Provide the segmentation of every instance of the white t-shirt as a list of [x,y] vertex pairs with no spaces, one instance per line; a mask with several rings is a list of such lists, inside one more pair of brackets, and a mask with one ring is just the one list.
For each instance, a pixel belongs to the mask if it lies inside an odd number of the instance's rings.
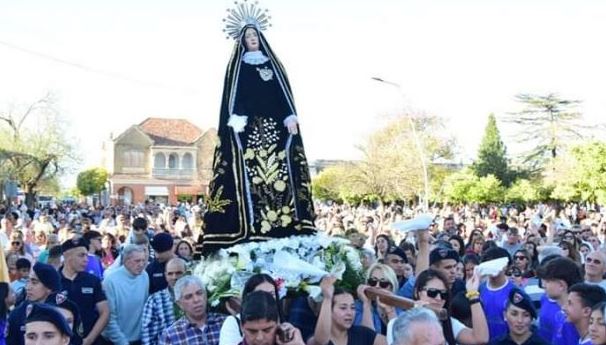
[[[463,323],[456,319],[451,317],[450,319],[451,321],[453,334],[456,341],[461,331],[467,328]],[[386,334],[387,342],[388,345],[394,345],[393,325],[396,319],[391,319],[393,320],[390,320],[387,326],[387,330]],[[220,343],[220,345],[224,345],[222,344]]]
[[219,345],[237,345],[243,340],[243,336],[240,329],[239,321],[238,319],[240,315],[238,313],[237,317],[233,316],[228,316],[223,323],[220,332]]

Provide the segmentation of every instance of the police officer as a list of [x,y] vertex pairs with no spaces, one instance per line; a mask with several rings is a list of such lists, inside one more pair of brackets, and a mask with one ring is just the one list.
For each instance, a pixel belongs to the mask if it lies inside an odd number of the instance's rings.
[[89,243],[84,238],[76,237],[72,239],[65,241],[62,245],[64,264],[60,271],[64,294],[79,307],[80,315],[82,322],[82,344],[86,345],[97,344],[105,344],[100,335],[107,324],[109,319],[109,308],[106,297],[102,289],[101,282],[99,278],[85,271],[88,263],[88,249]]
[[26,300],[19,305],[10,313],[8,321],[6,343],[8,345],[24,345],[24,340],[26,313],[27,306],[33,303],[44,303],[52,294],[61,290],[61,279],[58,273],[53,266],[39,262],[34,265],[26,286]]
[[62,314],[70,328],[72,335],[70,341],[70,345],[82,345],[82,338],[78,335],[82,333],[81,328],[80,314],[78,306],[61,293],[57,293],[50,296],[45,302],[50,305],[55,306],[58,311]]
[[26,311],[27,317],[25,321],[25,345],[36,345],[40,344],[49,345],[69,345],[72,332],[62,314],[49,305],[39,304],[29,304]]
[[167,262],[177,256],[174,254],[173,247],[174,241],[172,237],[169,233],[162,233],[155,234],[151,241],[151,246],[154,250],[155,256],[154,260],[147,266],[146,270],[150,279],[149,290],[150,295],[156,292],[164,289],[168,287],[168,284],[164,274]]
[[506,308],[504,312],[504,317],[510,332],[490,341],[489,345],[549,345],[546,341],[539,336],[533,328],[533,322],[537,317],[537,313],[529,296],[517,287],[511,290],[508,297]]

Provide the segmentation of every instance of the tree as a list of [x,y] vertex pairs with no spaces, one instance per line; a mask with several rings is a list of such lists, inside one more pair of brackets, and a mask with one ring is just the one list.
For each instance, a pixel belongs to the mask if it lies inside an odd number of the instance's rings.
[[107,171],[103,168],[93,168],[80,172],[77,177],[77,188],[81,195],[88,196],[101,193],[105,188],[109,175]]
[[559,178],[552,195],[555,199],[578,201],[601,204],[606,203],[606,142],[594,141],[573,147],[566,162],[562,162],[562,168],[557,171]]
[[478,156],[472,167],[476,175],[480,177],[485,177],[489,175],[493,175],[500,180],[502,184],[506,186],[510,185],[512,175],[509,170],[507,157],[506,156],[506,147],[501,139],[494,114],[490,114],[488,118],[488,122],[486,126],[483,138],[478,151]]
[[504,119],[504,121],[518,125],[516,139],[521,143],[533,148],[524,154],[522,161],[535,171],[543,169],[547,162],[554,160],[570,142],[583,138],[583,130],[589,130],[589,126],[581,124],[582,114],[576,109],[581,102],[577,100],[571,100],[561,99],[557,94],[549,94],[545,96],[528,94],[520,94],[515,97],[524,107],[521,111],[508,114]]
[[[382,201],[401,200],[414,200],[423,194],[423,169],[413,136],[409,118],[410,114],[406,114],[395,118],[384,127],[371,134],[363,145],[358,147],[362,153],[363,157],[361,161],[357,162],[351,170],[350,181],[351,190],[362,195],[375,195]],[[455,145],[454,139],[446,134],[442,118],[436,116],[420,115],[414,115],[412,119],[417,133],[423,146],[426,162],[432,162],[439,159],[452,159]],[[432,168],[430,163],[429,175],[432,176]]]
[[55,101],[51,94],[47,94],[46,96],[24,108],[15,106],[0,114],[0,150],[11,153],[3,161],[1,165],[2,172],[7,178],[17,180],[24,191],[27,205],[32,207],[40,185],[51,185],[52,181],[63,174],[71,163],[76,160],[75,150],[70,139],[65,136],[65,124],[61,122],[61,117],[56,108]]
[[477,184],[479,179],[471,169],[465,169],[452,174],[445,179],[444,194],[445,201],[451,202],[457,204],[464,204],[472,201],[473,196],[472,195],[474,189]]

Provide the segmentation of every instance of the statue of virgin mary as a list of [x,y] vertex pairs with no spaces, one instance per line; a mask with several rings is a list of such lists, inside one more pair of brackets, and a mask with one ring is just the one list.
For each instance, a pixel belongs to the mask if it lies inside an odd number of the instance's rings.
[[203,255],[207,255],[218,249],[249,241],[259,241],[296,235],[314,234],[314,214],[308,165],[298,125],[298,119],[288,78],[282,65],[263,36],[260,25],[254,20],[250,20],[231,35],[236,39],[234,50],[226,70],[218,131],[219,141],[214,154],[213,172],[204,220],[203,234],[198,241]]

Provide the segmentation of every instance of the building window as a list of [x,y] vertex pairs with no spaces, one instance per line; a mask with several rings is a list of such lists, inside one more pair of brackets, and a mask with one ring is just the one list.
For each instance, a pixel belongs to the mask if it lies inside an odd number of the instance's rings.
[[133,167],[131,168],[140,167],[144,167],[144,152],[141,150],[128,150],[123,152],[123,166],[126,167]]
[[172,152],[169,156],[168,161],[168,168],[171,169],[177,169],[178,167],[178,158],[177,154],[173,153]]
[[158,168],[163,169],[166,167],[166,159],[164,154],[162,153],[156,153],[154,157],[154,168]]
[[183,169],[193,169],[193,155],[192,157],[191,153],[185,153],[183,157],[182,158],[182,163],[181,165]]

